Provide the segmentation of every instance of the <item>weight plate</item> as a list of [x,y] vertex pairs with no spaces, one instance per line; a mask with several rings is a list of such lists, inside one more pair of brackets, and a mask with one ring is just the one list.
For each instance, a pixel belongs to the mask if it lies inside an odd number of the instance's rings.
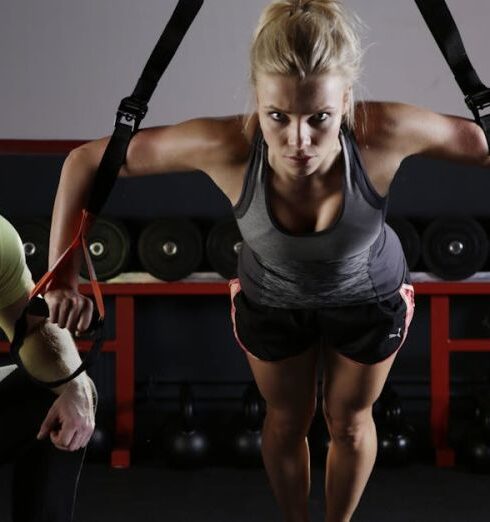
[[[98,217],[90,229],[87,238],[87,243],[97,277],[101,281],[110,279],[117,276],[124,271],[127,266],[130,255],[131,240],[130,235],[125,225],[121,222],[112,218],[102,217]],[[89,275],[85,262],[83,262],[80,273],[84,278],[88,279]]]
[[389,217],[387,220],[387,224],[393,229],[399,238],[406,258],[408,267],[410,270],[414,270],[420,259],[421,255],[421,240],[419,234],[413,224],[408,219],[400,217]]
[[149,224],[141,233],[138,242],[138,256],[143,267],[156,278],[166,281],[175,281],[186,277],[196,270],[202,261],[203,253],[203,246],[202,237],[199,229],[192,221],[185,219],[166,218],[157,220]]
[[235,219],[226,219],[218,222],[213,226],[208,235],[206,245],[207,256],[209,263],[213,269],[226,279],[231,279],[237,276],[237,269],[238,255],[242,242],[242,237]]
[[48,259],[49,245],[50,225],[48,219],[38,218],[15,220],[14,225],[22,240],[27,264],[35,281],[41,278],[48,269]]
[[488,238],[484,229],[474,218],[439,218],[430,223],[424,232],[422,240],[422,256],[428,270],[441,278],[449,280],[458,280],[467,278],[483,268],[488,256]]

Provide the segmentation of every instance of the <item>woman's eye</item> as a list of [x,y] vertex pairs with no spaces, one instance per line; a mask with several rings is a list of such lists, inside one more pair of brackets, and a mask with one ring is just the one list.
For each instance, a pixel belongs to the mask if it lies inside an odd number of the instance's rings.
[[269,112],[269,115],[271,119],[277,122],[285,122],[286,120],[286,116],[282,113],[272,111],[274,112]]
[[312,118],[314,122],[322,122],[326,121],[329,117],[330,116],[329,114],[325,112],[321,112],[314,115]]

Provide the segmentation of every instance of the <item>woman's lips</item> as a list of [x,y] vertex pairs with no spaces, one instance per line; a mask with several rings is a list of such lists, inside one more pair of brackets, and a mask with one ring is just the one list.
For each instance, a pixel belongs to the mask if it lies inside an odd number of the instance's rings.
[[301,165],[305,165],[314,157],[312,156],[286,156],[287,159],[291,162],[295,164]]

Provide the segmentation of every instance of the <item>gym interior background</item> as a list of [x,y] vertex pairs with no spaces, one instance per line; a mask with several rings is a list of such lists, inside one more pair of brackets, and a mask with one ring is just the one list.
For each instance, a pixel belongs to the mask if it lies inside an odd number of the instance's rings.
[[[0,139],[83,140],[110,134],[118,101],[129,93],[176,2],[114,0],[77,2],[20,0],[3,4],[0,22],[0,69],[2,73]],[[148,441],[157,436],[166,417],[178,409],[179,381],[199,382],[194,391],[197,410],[202,423],[227,422],[240,412],[243,389],[251,377],[246,361],[233,339],[229,317],[229,298],[222,296],[139,297],[136,301],[136,434],[135,463],[149,454]],[[253,107],[248,86],[248,42],[265,0],[208,0],[162,80],[151,102],[144,126],[173,123],[192,117],[242,113]],[[419,104],[436,111],[470,117],[461,94],[413,2],[385,0],[346,0],[365,23],[366,53],[359,97]],[[439,216],[475,216],[490,232],[490,209],[488,203],[488,171],[413,157],[402,164],[390,196],[390,214],[412,219],[421,228]],[[204,228],[231,213],[227,201],[201,172],[119,180],[103,214],[123,219],[134,232],[156,217],[192,217]],[[63,155],[1,155],[0,160],[0,212],[8,218],[49,217],[62,163]],[[429,318],[428,297],[419,296],[416,315],[406,343],[392,370],[390,381],[402,398],[405,415],[418,430],[424,447],[420,458],[430,460],[429,418]],[[451,361],[451,404],[456,440],[472,412],[471,391],[490,381],[490,355],[486,353],[453,355]],[[488,0],[447,1],[459,26],[471,60],[483,81],[490,81],[490,66],[487,54]],[[490,337],[490,310],[488,297],[458,297],[451,300],[452,337]],[[113,417],[114,391],[112,356],[104,354],[93,372],[101,394],[101,422],[110,428]],[[111,298],[107,333],[111,333]]]

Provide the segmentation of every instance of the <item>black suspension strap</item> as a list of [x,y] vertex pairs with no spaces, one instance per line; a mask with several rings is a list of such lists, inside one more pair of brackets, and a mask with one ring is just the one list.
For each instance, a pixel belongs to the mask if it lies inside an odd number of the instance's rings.
[[98,214],[106,201],[118,175],[119,170],[125,161],[127,148],[131,139],[137,131],[142,120],[146,114],[149,101],[161,77],[171,61],[184,37],[203,4],[203,0],[180,0],[148,60],[132,94],[121,101],[117,114],[114,132],[104,154],[95,177],[93,189],[87,207],[88,212],[92,214]]
[[[131,139],[137,132],[141,122],[146,115],[148,103],[159,81],[172,59],[203,4],[203,0],[179,0],[175,9],[160,38],[151,54],[132,94],[122,100],[117,111],[114,131],[110,139],[96,173],[87,208],[83,210],[78,231],[71,244],[58,260],[51,270],[44,275],[31,293],[30,300],[26,308],[16,322],[13,341],[10,346],[12,360],[36,383],[50,388],[57,387],[72,380],[94,362],[102,347],[103,339],[103,326],[105,314],[102,296],[95,274],[86,243],[86,235],[97,214],[101,211],[113,187],[121,167],[125,163],[127,150]],[[48,317],[49,312],[46,303],[39,298],[46,290],[57,272],[73,256],[75,251],[82,247],[89,272],[98,314],[91,323],[93,342],[92,347],[82,363],[72,374],[62,379],[50,382],[40,381],[30,374],[23,364],[20,354],[27,332],[27,314]]]
[[467,55],[461,36],[445,0],[415,0],[418,7],[437,44],[455,77],[457,82],[465,97],[465,102],[473,114],[476,121],[484,131],[490,150],[490,90],[480,79]]

